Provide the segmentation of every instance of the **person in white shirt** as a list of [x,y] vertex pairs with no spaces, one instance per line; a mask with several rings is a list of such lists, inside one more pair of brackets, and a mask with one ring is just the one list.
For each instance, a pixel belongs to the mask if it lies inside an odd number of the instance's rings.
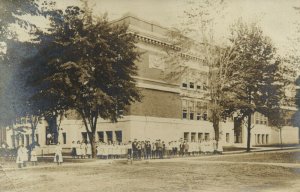
[[22,147],[24,146],[20,145],[18,148],[17,153],[16,163],[18,164],[18,168],[22,168],[23,162],[23,152]]
[[62,147],[61,147],[59,142],[58,142],[55,148],[54,162],[58,163],[57,164],[57,165],[61,165],[61,164],[63,161],[62,151]]

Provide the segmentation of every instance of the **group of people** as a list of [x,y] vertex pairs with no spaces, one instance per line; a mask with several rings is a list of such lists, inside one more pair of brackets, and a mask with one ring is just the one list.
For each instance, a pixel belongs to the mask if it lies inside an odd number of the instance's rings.
[[[223,153],[222,144],[217,145],[217,141],[213,139],[201,140],[198,142],[190,142],[182,140],[176,141],[164,142],[159,139],[155,141],[151,142],[148,140],[142,141],[138,141],[135,138],[134,141],[130,141],[126,144],[119,142],[113,142],[109,141],[108,143],[100,142],[100,141],[96,143],[96,152],[97,158],[102,159],[112,159],[125,158],[137,160],[146,159],[158,159],[189,156],[194,156],[202,154]],[[17,155],[16,162],[19,168],[26,167],[27,162],[30,161],[33,165],[37,165],[37,157],[36,148],[34,147],[29,150],[23,145],[20,145],[17,151]],[[72,141],[71,152],[72,158],[92,158],[92,150],[90,142],[81,141],[83,142],[77,141],[78,142]],[[63,161],[62,148],[59,141],[55,147],[54,156],[54,162],[60,165]]]
[[74,158],[91,158],[92,154],[91,144],[89,142],[81,141],[83,142],[77,141],[77,143],[74,141],[72,141],[71,150],[71,156]]
[[[36,166],[38,161],[37,156],[36,146],[29,149],[27,148],[26,148],[23,144],[18,147],[17,152],[16,163],[17,163],[19,168],[25,167],[27,166],[27,162],[30,161],[34,167],[35,166]],[[63,162],[62,147],[61,147],[59,142],[58,142],[54,150],[54,162],[58,164],[59,165]]]
[[[101,159],[115,159],[119,158],[140,159],[159,159],[175,157],[184,156],[194,156],[202,154],[222,153],[223,151],[221,143],[217,147],[217,143],[215,139],[202,140],[198,142],[189,142],[181,140],[177,141],[164,142],[159,139],[154,142],[147,141],[139,141],[138,142],[136,138],[134,141],[130,141],[126,144],[119,142],[110,142],[106,143],[102,142],[96,142],[97,153],[97,157]],[[72,157],[73,155],[74,149],[78,149],[76,147],[72,147]],[[86,144],[82,145],[86,147]],[[84,147],[80,149],[81,151]],[[87,146],[91,146],[89,144]]]
[[177,141],[164,142],[159,139],[154,142],[146,141],[139,141],[135,140],[132,143],[131,148],[129,144],[128,153],[129,158],[138,159],[154,159],[159,158],[159,159],[175,157],[182,156],[194,156],[202,154],[206,154],[221,153],[223,152],[222,146],[221,144],[217,145],[217,143],[215,139],[202,140],[198,142],[190,142],[181,140]]
[[26,167],[28,161],[32,162],[33,167],[34,166],[37,165],[37,156],[36,149],[35,147],[30,150],[28,150],[23,144],[19,146],[17,152],[16,163],[17,163],[19,168]]

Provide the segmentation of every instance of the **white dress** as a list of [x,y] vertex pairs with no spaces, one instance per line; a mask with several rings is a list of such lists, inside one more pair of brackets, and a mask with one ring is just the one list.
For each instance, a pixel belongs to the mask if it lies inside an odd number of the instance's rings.
[[76,154],[77,156],[81,156],[82,154],[81,147],[80,146],[82,145],[78,144],[76,146]]
[[21,163],[22,165],[23,161],[23,152],[21,147],[20,146],[17,152],[16,164],[17,163]]
[[92,151],[91,144],[88,143],[86,146],[86,154],[88,155],[92,155]]
[[22,156],[23,162],[27,162],[28,160],[28,150],[24,147],[21,148],[22,152]]
[[59,162],[59,163],[63,162],[62,150],[61,146],[57,145],[55,149],[54,162]]
[[32,162],[36,162],[37,161],[37,157],[36,150],[32,150],[31,152],[31,156],[30,161]]

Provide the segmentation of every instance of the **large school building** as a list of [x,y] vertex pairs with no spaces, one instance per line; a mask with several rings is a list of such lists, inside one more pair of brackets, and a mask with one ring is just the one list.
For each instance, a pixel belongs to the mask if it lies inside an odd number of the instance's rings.
[[[208,107],[209,101],[207,94],[209,90],[208,73],[209,68],[203,61],[200,56],[191,53],[181,53],[182,61],[187,61],[183,64],[188,67],[190,73],[182,73],[179,78],[175,78],[170,81],[169,75],[176,69],[171,66],[166,49],[171,49],[170,37],[168,34],[170,30],[157,24],[143,20],[134,16],[126,15],[113,23],[127,23],[129,26],[129,31],[135,34],[137,41],[137,47],[143,53],[140,59],[136,64],[138,67],[138,74],[135,78],[143,96],[142,101],[132,104],[128,109],[125,116],[116,123],[112,123],[105,120],[98,120],[96,139],[104,142],[113,141],[127,142],[134,139],[141,140],[148,140],[152,141],[159,139],[166,141],[170,141],[182,139],[189,141],[195,141],[212,139],[214,136],[214,130],[211,122],[208,121],[209,113]],[[51,139],[58,132],[60,142],[64,148],[69,148],[73,141],[81,141],[87,139],[87,134],[83,123],[79,116],[73,111],[69,111],[62,121],[58,131],[51,125],[51,122],[41,121],[38,125],[35,138],[45,153],[52,143]],[[287,123],[280,131],[279,129],[268,125],[268,118],[258,113],[254,113],[252,120],[253,125],[251,141],[251,145],[260,145],[279,144],[281,138],[283,143],[298,143],[299,135],[298,128],[291,125],[291,118],[286,119]],[[245,125],[241,122],[235,122],[234,118],[229,118],[225,121],[220,123],[220,139],[224,146],[236,146],[241,147],[246,146],[247,131]],[[7,143],[11,146],[21,144],[29,145],[31,142],[31,131],[27,119],[23,118],[15,125],[25,127],[24,132],[13,133],[12,129],[6,129],[7,139]],[[295,106],[290,106],[285,108],[292,113],[296,111]],[[197,75],[197,79],[193,78]]]

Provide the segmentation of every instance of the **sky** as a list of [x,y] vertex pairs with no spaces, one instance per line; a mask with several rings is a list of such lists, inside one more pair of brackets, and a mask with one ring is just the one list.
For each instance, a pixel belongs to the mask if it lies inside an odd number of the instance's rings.
[[[249,22],[258,22],[265,34],[271,38],[279,53],[284,54],[294,46],[293,39],[296,34],[296,26],[295,22],[300,21],[300,11],[299,13],[292,7],[300,7],[300,0],[223,0],[224,5],[221,13],[216,13],[215,8],[211,9],[212,15],[215,16],[216,24],[215,28],[217,39],[224,39],[228,34],[230,26],[240,18],[244,21]],[[181,28],[183,19],[185,17],[184,11],[196,8],[201,0],[88,0],[88,4],[92,7],[95,14],[97,15],[107,12],[109,19],[116,19],[127,13],[130,13],[145,20],[154,22],[167,27]],[[81,0],[57,0],[57,7],[63,8],[69,5],[79,5]],[[31,20],[40,23],[44,23],[42,20],[38,19]]]

